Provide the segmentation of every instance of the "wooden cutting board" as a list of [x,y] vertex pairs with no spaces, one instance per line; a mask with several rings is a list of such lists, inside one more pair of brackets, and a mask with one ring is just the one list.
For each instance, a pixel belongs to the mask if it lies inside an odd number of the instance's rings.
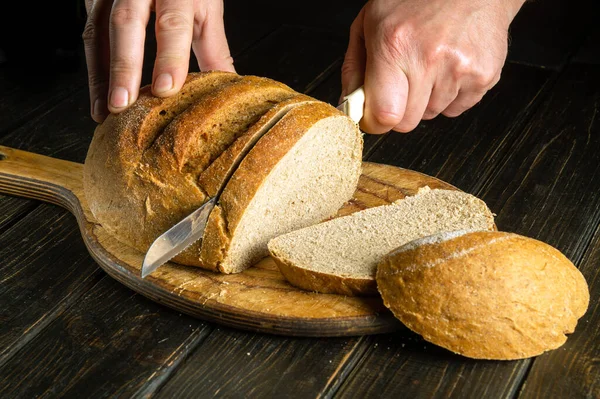
[[[140,271],[144,254],[115,240],[96,222],[87,205],[83,190],[83,164],[76,163],[0,146],[0,192],[12,195],[36,199],[60,205],[74,214],[78,222],[83,239],[91,255],[110,276],[137,292],[155,301],[187,314],[228,326],[247,330],[294,336],[349,336],[389,332],[403,328],[377,297],[365,298],[307,292],[289,285],[280,273],[272,259],[266,258],[240,274],[224,275],[192,267],[168,263],[146,278],[141,280]],[[362,209],[387,204],[415,193],[421,187],[457,189],[443,181],[417,172],[392,166],[365,162],[357,190],[352,198],[337,214],[344,215]]]

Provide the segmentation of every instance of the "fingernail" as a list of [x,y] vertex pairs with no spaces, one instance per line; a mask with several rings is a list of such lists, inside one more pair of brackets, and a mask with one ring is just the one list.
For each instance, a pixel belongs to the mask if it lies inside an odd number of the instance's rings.
[[121,87],[117,87],[112,90],[110,98],[110,102],[113,108],[122,108],[127,106],[129,102],[129,94],[126,88]]
[[167,73],[163,73],[158,76],[157,77],[154,83],[154,92],[157,93],[163,93],[169,91],[173,88],[173,79],[171,75]]

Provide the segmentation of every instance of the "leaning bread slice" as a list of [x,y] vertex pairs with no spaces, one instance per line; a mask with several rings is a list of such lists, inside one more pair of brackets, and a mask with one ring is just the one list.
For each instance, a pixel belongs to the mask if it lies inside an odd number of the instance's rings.
[[268,248],[286,279],[293,285],[303,289],[325,293],[334,293],[348,295],[378,295],[375,279],[376,267],[381,258],[392,250],[412,240],[439,232],[464,229],[471,230],[493,230],[495,227],[492,213],[483,201],[470,194],[455,190],[431,189],[424,187],[416,195],[407,197],[393,204],[375,207],[337,218],[274,238],[268,243]]
[[259,259],[268,255],[267,242],[275,236],[316,223],[335,214],[340,207],[351,197],[356,188],[361,169],[362,135],[354,122],[335,108],[324,102],[303,104],[292,109],[260,139],[240,164],[225,187],[217,205],[211,213],[203,236],[200,258],[203,267],[225,273],[234,273],[246,269]]

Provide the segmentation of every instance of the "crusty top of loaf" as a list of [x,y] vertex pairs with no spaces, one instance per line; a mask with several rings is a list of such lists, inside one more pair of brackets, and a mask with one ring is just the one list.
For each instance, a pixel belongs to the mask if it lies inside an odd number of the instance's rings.
[[235,170],[243,158],[263,135],[270,129],[288,112],[293,108],[301,104],[308,102],[317,102],[317,100],[311,97],[302,94],[298,94],[290,99],[280,102],[263,115],[258,122],[252,125],[245,134],[235,140],[235,142],[219,155],[217,159],[213,162],[202,172],[198,178],[198,185],[211,197],[217,194],[217,193]]

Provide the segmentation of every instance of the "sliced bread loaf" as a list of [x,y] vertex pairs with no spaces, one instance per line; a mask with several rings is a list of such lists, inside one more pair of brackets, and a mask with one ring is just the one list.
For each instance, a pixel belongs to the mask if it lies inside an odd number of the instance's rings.
[[240,272],[268,254],[267,243],[271,238],[318,222],[333,215],[352,195],[357,185],[361,170],[362,144],[362,135],[354,122],[335,108],[324,102],[302,104],[292,109],[263,136],[248,153],[230,179],[210,217],[203,236],[200,258],[203,267],[225,273]]
[[417,194],[400,200],[393,204],[371,208],[282,235],[270,240],[268,248],[286,279],[293,285],[303,289],[325,293],[334,293],[348,295],[378,295],[375,279],[377,263],[390,251],[412,240],[440,232],[456,230],[495,230],[493,215],[484,202],[470,194],[455,190],[430,189],[426,187],[419,190]]

